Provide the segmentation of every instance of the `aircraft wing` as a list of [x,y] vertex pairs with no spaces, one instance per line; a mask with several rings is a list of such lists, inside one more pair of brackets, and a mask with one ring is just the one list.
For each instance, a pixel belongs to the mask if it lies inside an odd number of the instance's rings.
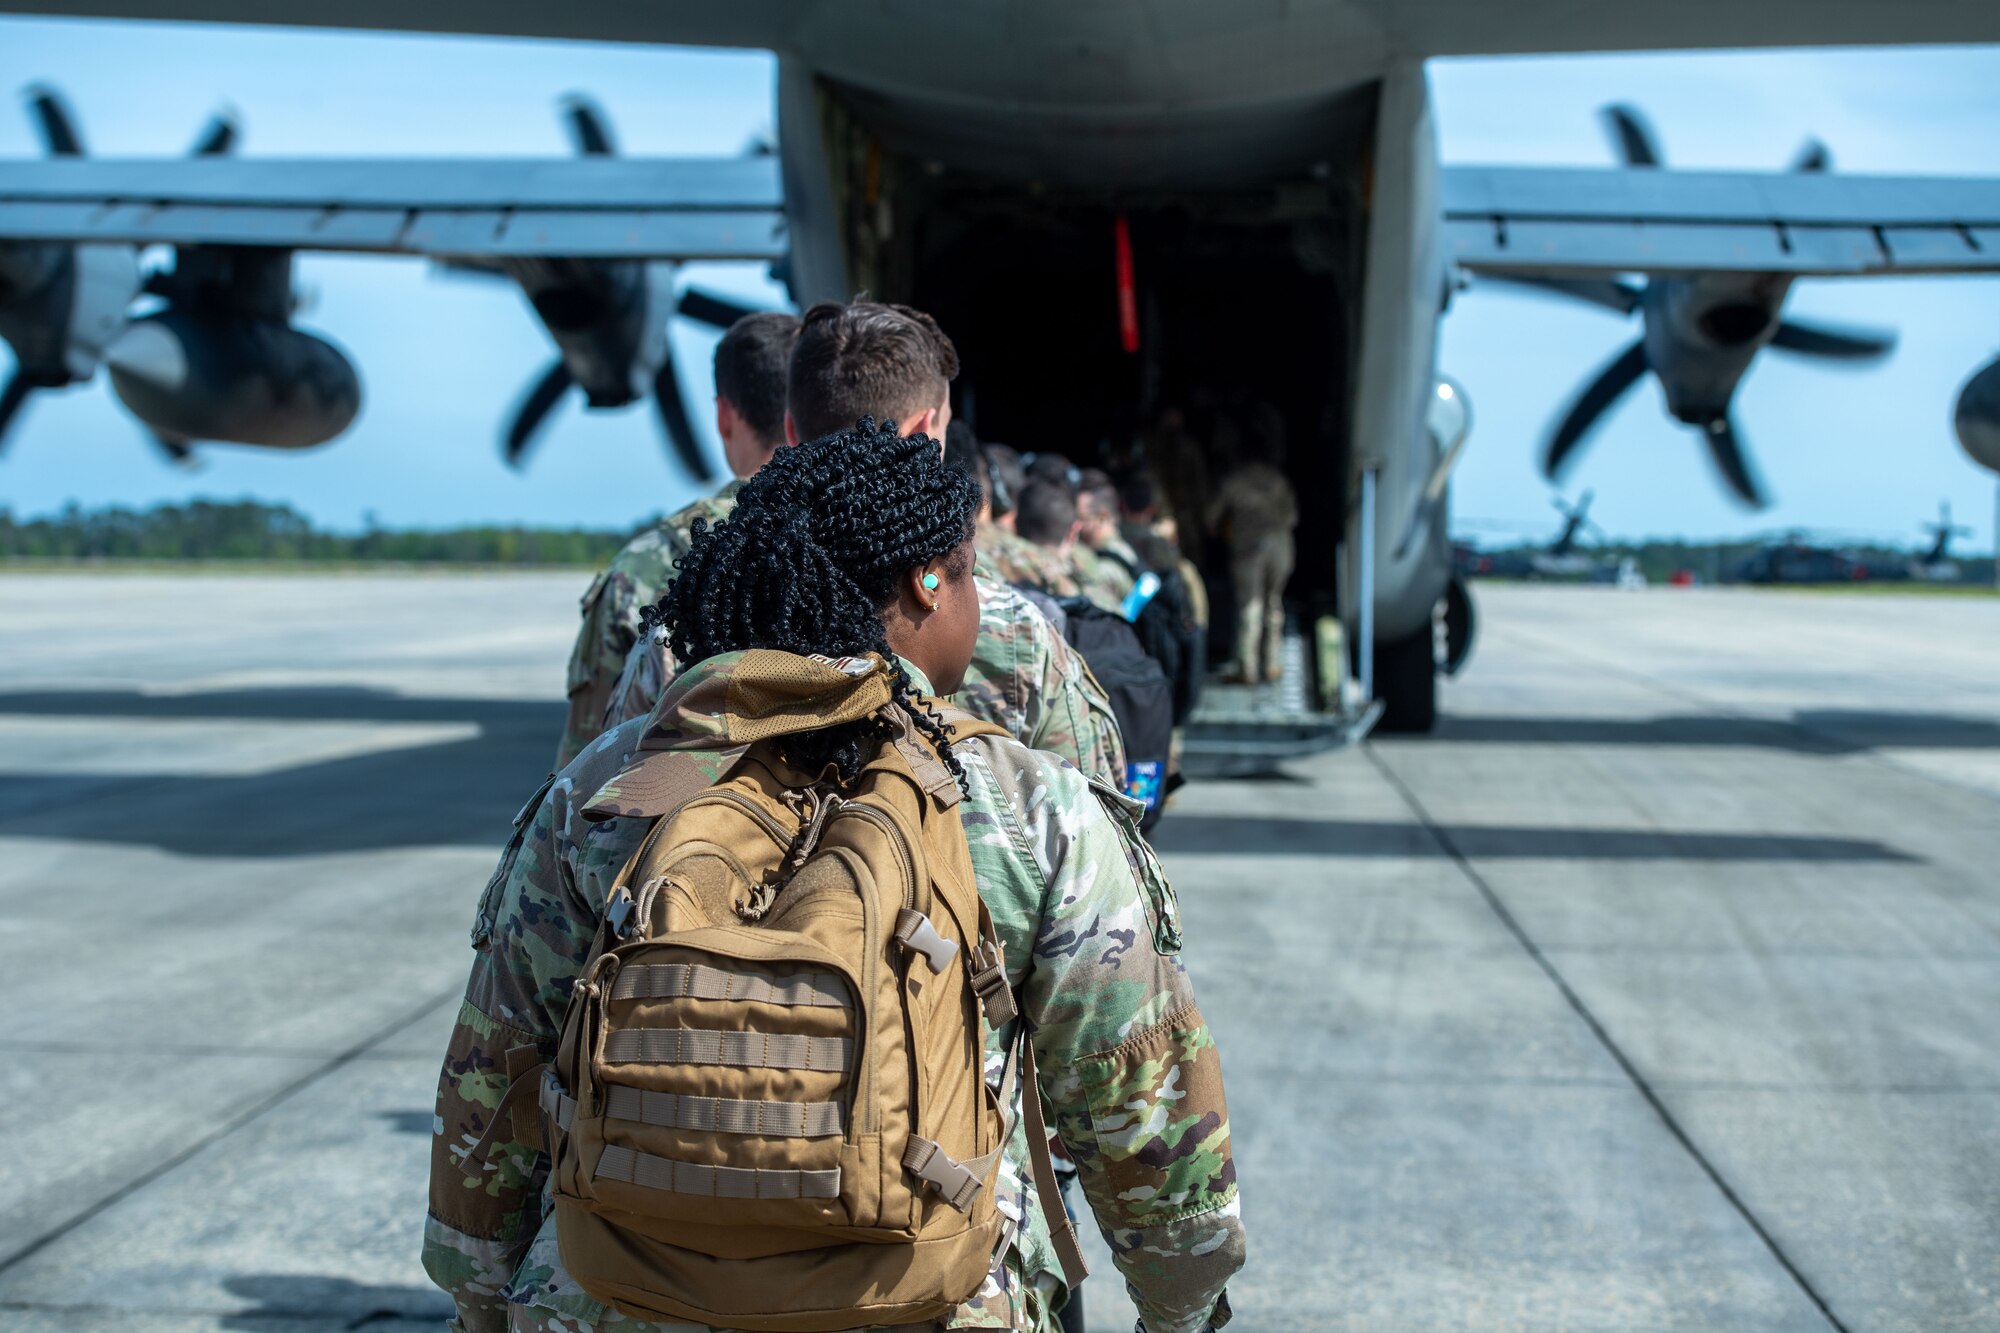
[[779,258],[786,250],[779,165],[773,156],[710,159],[564,158],[522,160],[165,159],[55,159],[0,162],[0,240],[251,246],[310,250],[413,254],[440,259],[544,256],[705,260]]
[[1674,170],[1457,166],[1442,170],[1444,252],[1460,267],[1476,271],[1552,275],[1719,270],[1819,275],[1952,274],[2000,271],[2000,178],[1903,177],[1806,173],[1703,172]]

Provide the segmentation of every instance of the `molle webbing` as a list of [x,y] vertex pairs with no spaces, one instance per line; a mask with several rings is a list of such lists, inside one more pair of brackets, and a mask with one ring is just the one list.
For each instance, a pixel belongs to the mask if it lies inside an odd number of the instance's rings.
[[631,1063],[721,1065],[743,1068],[803,1069],[818,1072],[845,1073],[849,1065],[851,1042],[845,1038],[672,1028],[664,1029],[627,1029],[613,1031],[605,1038],[604,1059],[610,1064]]
[[764,1003],[792,1007],[848,1007],[847,986],[832,972],[812,972],[776,979],[701,965],[677,964],[634,965],[619,971],[612,994],[613,1000],[686,998]]
[[606,1146],[599,1157],[595,1179],[617,1181],[679,1194],[723,1198],[764,1199],[838,1198],[841,1174],[838,1168],[819,1170],[760,1169],[698,1165],[655,1156],[619,1146]]
[[[843,1133],[845,1118],[838,1102],[748,1101],[667,1093],[614,1085],[605,1089],[605,1119],[670,1128],[767,1137],[827,1137]],[[551,1078],[544,1082],[540,1095],[541,1105],[562,1130],[570,1130],[577,1104]]]

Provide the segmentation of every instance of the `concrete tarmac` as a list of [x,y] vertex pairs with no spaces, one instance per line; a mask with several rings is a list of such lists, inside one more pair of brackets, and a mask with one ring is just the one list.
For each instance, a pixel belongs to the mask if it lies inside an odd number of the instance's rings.
[[[1158,840],[1181,897],[1196,982],[1223,1051],[1253,1260],[1232,1291],[1242,1329],[2000,1330],[2000,601],[1781,593],[1485,587],[1482,641],[1431,739],[1382,739],[1270,780],[1199,786],[1175,806]],[[553,753],[580,576],[5,576],[0,587],[0,1013],[0,1329],[318,1332],[435,1323],[447,1306],[416,1265],[436,1070],[468,961],[464,931],[509,819]],[[1086,1296],[1092,1330],[1129,1330],[1132,1318],[1101,1245]]]

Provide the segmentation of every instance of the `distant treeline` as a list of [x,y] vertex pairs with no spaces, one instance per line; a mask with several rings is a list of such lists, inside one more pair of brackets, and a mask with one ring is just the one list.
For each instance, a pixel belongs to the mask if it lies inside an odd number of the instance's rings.
[[0,561],[86,561],[90,560],[227,561],[282,563],[375,563],[545,565],[599,565],[607,561],[631,535],[621,531],[482,526],[435,530],[387,530],[374,527],[357,535],[323,531],[291,507],[246,500],[227,502],[199,500],[184,504],[164,504],[141,510],[118,507],[85,510],[73,504],[53,515],[21,519],[0,507]]
[[[1616,541],[1601,546],[1578,546],[1577,554],[1608,568],[1629,557],[1650,582],[1662,582],[1681,572],[1691,573],[1702,583],[1730,582],[1749,558],[1772,543],[1767,539],[1703,542],[1663,539],[1642,542]],[[1880,581],[1911,577],[1911,563],[1921,548],[1866,544],[1839,544],[1836,550],[1867,568],[1870,578]],[[1993,557],[1953,553],[1948,557],[1958,566],[1962,581],[1990,584],[1993,580]],[[1479,546],[1480,553],[1497,561],[1523,563],[1547,548],[1535,542],[1500,546]]]

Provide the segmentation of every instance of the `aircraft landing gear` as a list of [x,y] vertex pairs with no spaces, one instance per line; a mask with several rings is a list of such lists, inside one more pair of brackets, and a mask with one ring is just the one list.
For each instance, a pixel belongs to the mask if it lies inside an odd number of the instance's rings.
[[1436,648],[1432,628],[1427,624],[1422,630],[1403,639],[1377,644],[1374,667],[1374,692],[1385,708],[1375,730],[1385,733],[1418,734],[1431,732],[1436,721]]

